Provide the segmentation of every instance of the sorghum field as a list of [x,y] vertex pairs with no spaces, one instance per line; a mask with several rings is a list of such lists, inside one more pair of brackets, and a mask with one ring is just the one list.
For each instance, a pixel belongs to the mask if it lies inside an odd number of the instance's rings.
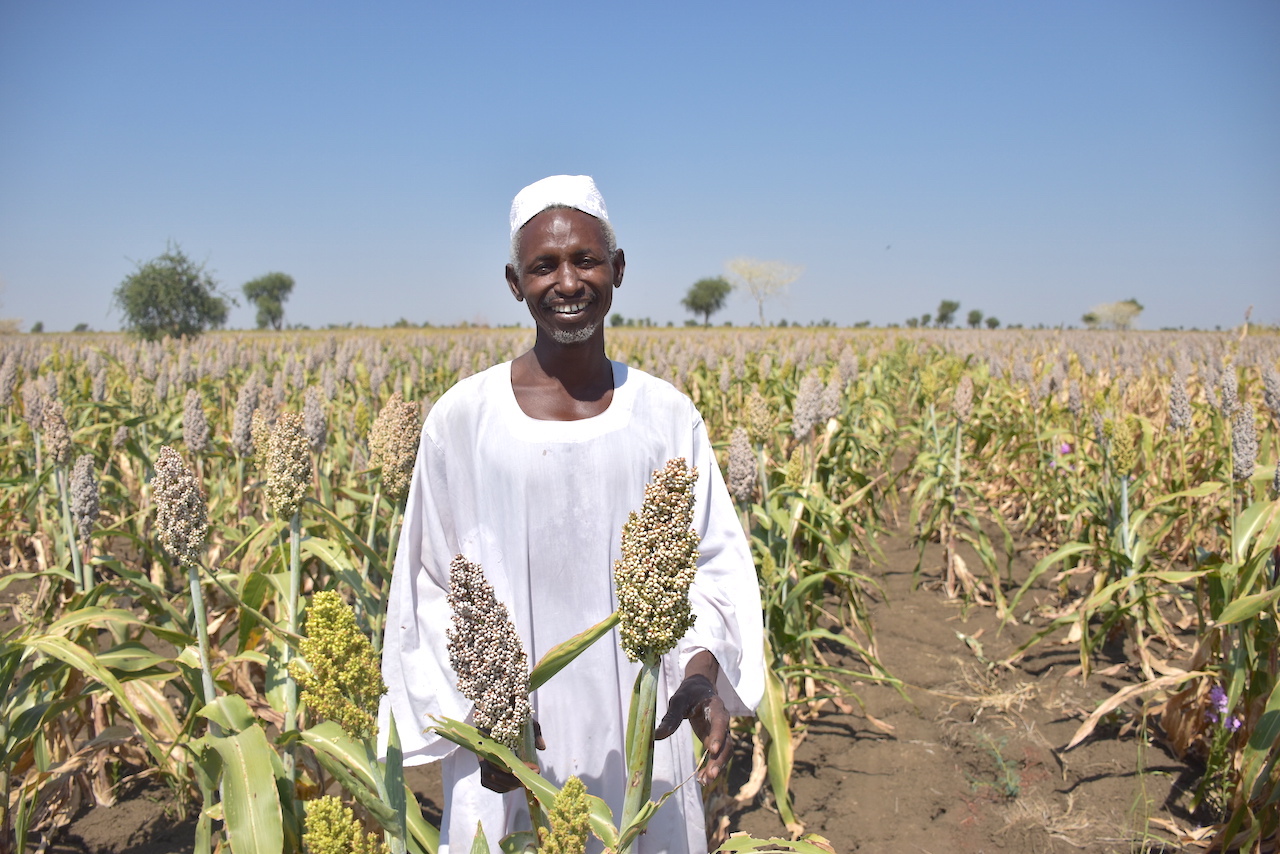
[[[741,720],[732,775],[707,794],[714,843],[739,830],[847,851],[1280,851],[1280,690],[1277,685],[1280,404],[1280,335],[1247,333],[732,330],[611,330],[610,355],[673,382],[699,404],[755,551],[772,676],[757,720]],[[381,617],[419,428],[433,401],[458,379],[518,354],[532,342],[530,330],[217,333],[189,342],[141,343],[113,335],[0,337],[0,792],[4,809],[0,852],[302,851],[377,851],[384,827],[392,850],[434,851],[438,797],[431,771],[376,762],[370,731]]]

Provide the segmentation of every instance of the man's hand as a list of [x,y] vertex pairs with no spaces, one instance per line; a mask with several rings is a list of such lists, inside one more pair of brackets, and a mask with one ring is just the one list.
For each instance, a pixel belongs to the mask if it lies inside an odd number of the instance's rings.
[[[492,763],[483,757],[479,757],[481,782],[484,787],[493,791],[501,793],[512,791],[522,786],[520,780],[512,773],[503,767]],[[532,720],[535,736],[535,747],[539,750],[545,750],[546,745],[541,732],[541,728],[537,720]],[[526,762],[527,766],[536,771],[538,767],[536,762]]]
[[698,775],[699,784],[707,786],[719,777],[731,753],[729,733],[730,717],[715,688],[715,681],[718,676],[719,666],[710,652],[703,652],[695,656],[686,670],[686,677],[670,700],[667,713],[655,731],[655,740],[666,739],[678,729],[682,721],[687,719],[706,750],[706,763]]

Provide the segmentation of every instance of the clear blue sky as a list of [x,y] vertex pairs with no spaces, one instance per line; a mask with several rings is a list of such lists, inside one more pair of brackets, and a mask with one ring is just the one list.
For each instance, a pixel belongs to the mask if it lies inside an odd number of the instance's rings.
[[[614,308],[625,315],[683,322],[679,300],[689,285],[740,254],[806,266],[788,298],[766,306],[769,319],[899,322],[951,298],[1012,323],[1074,323],[1094,303],[1135,297],[1147,306],[1140,327],[1235,325],[1251,303],[1256,321],[1280,323],[1280,2],[1223,0],[1130,2],[538,3],[99,2],[0,0],[0,316],[43,321],[49,330],[118,328],[111,292],[130,271],[174,240],[236,296],[245,280],[279,269],[298,280],[286,320],[304,324],[486,321],[530,323],[503,283],[509,201],[521,186],[551,173],[591,173],[603,192],[630,263]],[[754,304],[736,294],[717,321],[754,319]],[[242,301],[229,325],[252,327],[254,311]]]

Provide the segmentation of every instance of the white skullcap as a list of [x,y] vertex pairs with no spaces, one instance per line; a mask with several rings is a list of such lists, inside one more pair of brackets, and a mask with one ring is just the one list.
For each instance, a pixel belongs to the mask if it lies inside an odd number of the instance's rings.
[[603,199],[592,178],[585,175],[558,175],[545,178],[527,186],[514,197],[510,213],[511,235],[513,236],[533,217],[552,206],[561,205],[582,211],[603,221],[608,221],[607,210]]

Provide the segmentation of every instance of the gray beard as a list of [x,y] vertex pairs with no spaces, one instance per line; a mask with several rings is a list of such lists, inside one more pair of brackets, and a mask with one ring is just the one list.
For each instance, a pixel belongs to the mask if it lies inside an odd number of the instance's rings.
[[558,343],[567,345],[585,342],[591,338],[599,327],[599,323],[594,323],[590,325],[574,331],[570,331],[558,330],[551,333],[553,339]]

